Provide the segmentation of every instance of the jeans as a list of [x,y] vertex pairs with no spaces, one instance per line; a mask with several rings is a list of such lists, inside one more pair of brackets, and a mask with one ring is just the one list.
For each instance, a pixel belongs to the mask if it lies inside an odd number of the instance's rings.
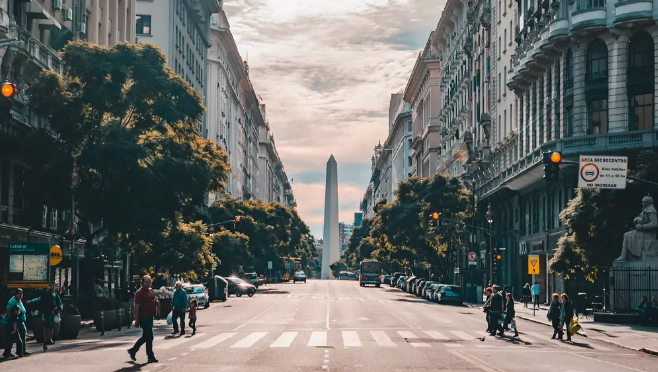
[[494,311],[490,311],[489,316],[489,331],[492,335],[496,333],[496,332],[500,332],[501,334],[504,332],[501,324],[499,324],[499,320],[502,315],[500,312]]
[[539,306],[539,295],[533,295],[533,307],[534,307],[538,308]]
[[554,331],[553,336],[551,337],[555,338],[556,336],[561,339],[562,339],[563,336],[562,325],[561,321],[558,319],[551,319],[552,324]]
[[184,332],[185,328],[185,313],[184,309],[179,309],[177,308],[173,310],[172,320],[174,331],[174,332],[178,332],[178,326],[177,321],[180,317],[180,332]]
[[24,354],[25,350],[25,343],[22,341],[25,340],[26,335],[26,331],[24,323],[19,323],[17,327],[17,332],[12,334],[13,330],[13,324],[5,324],[5,346],[3,355],[7,356],[11,354],[11,349],[14,343],[16,343],[16,354],[20,355]]
[[190,318],[189,321],[189,325],[191,329],[195,332],[196,330],[196,318]]
[[146,344],[146,354],[149,359],[154,359],[153,346],[153,341],[154,337],[153,332],[153,320],[152,316],[147,318],[140,318],[139,323],[140,328],[142,328],[143,332],[142,336],[141,336],[130,350],[135,353],[138,352],[142,345]]

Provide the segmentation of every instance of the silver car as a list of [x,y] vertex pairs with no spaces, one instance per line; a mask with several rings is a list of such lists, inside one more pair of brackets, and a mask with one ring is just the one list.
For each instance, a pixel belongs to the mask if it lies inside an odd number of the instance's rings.
[[196,298],[198,303],[199,308],[209,308],[209,297],[206,289],[204,285],[198,284],[192,285],[184,286],[183,289],[185,289],[188,294],[189,299]]

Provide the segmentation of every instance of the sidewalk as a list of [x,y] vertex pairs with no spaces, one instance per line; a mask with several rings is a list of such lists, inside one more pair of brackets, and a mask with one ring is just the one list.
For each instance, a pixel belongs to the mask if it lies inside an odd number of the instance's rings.
[[[643,352],[654,355],[658,355],[658,327],[648,327],[637,325],[632,325],[605,323],[595,322],[590,318],[580,317],[579,322],[583,329],[579,335],[616,345],[625,348]],[[525,308],[522,303],[515,303],[516,317],[525,320],[545,325],[550,327],[551,323],[547,318],[548,306],[541,305],[533,315],[533,310],[530,303],[529,308]]]
[[[81,341],[99,339],[111,339],[141,333],[141,329],[136,328],[132,324],[130,328],[122,325],[122,330],[118,332],[118,327],[114,329],[105,332],[105,335],[101,336],[101,332],[96,329],[92,320],[82,320],[82,328],[81,328],[77,338],[73,340],[67,340],[72,343],[73,343],[77,340]],[[153,326],[156,333],[160,330],[169,329],[165,319],[160,320],[155,320]],[[33,345],[34,339],[32,332],[28,331],[27,342]]]

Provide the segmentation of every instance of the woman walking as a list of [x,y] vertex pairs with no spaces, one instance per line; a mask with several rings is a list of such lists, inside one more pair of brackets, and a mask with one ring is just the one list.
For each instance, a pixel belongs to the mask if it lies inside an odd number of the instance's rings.
[[522,290],[522,294],[524,306],[525,307],[527,308],[530,301],[531,296],[531,292],[529,283],[526,283]]
[[[14,291],[14,295],[8,302],[6,306],[6,311],[1,321],[5,328],[5,347],[3,355],[6,359],[17,357],[10,352],[13,345],[16,342],[16,354],[20,356],[26,356],[31,354],[26,351],[25,341],[26,337],[26,330],[25,326],[26,318],[26,310],[22,302],[23,294],[23,290],[19,288]],[[15,307],[19,307],[19,311],[16,317],[17,319],[17,332],[14,333],[13,327],[10,323],[10,320]],[[25,302],[29,304],[30,300]]]
[[547,317],[551,321],[554,331],[551,339],[555,339],[557,335],[559,339],[562,340],[563,334],[560,319],[561,321],[561,306],[559,294],[555,293],[552,295],[552,299]]
[[573,303],[569,299],[568,295],[564,292],[561,296],[562,303],[561,304],[560,315],[561,321],[560,328],[565,327],[567,332],[566,331],[567,337],[567,341],[572,341],[571,338],[570,328],[571,324],[574,314],[574,310]]
[[507,293],[506,297],[506,311],[504,320],[504,324],[503,326],[504,330],[508,331],[510,330],[509,325],[514,322],[514,326],[513,328],[515,333],[514,337],[518,337],[518,331],[516,328],[516,322],[514,321],[515,313],[514,304],[515,306],[513,297],[511,293]]

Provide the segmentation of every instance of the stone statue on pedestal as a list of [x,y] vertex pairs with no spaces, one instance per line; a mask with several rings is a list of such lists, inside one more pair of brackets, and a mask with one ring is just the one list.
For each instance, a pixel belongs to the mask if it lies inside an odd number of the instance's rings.
[[623,266],[624,264],[641,263],[651,266],[658,265],[658,240],[656,240],[656,233],[658,230],[658,214],[653,204],[653,199],[649,196],[645,196],[642,200],[643,209],[639,216],[634,219],[635,226],[635,230],[625,233],[622,248],[621,256],[615,261],[614,266]]

